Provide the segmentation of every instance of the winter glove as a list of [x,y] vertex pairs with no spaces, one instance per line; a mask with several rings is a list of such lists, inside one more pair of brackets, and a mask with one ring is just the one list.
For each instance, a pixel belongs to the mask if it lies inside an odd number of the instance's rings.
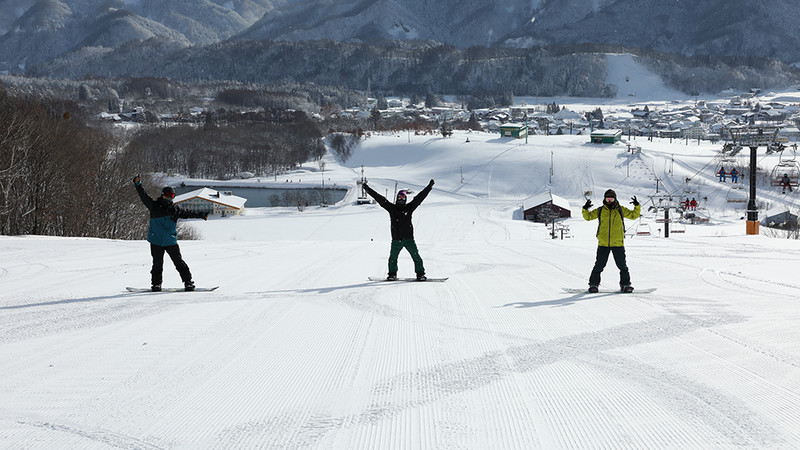
[[639,203],[636,196],[633,196],[631,200],[633,201],[631,202],[634,206],[638,206],[639,204]]
[[138,175],[133,178],[134,185],[141,185],[141,180],[139,175]]
[[428,185],[428,186],[432,188],[434,185],[434,181],[435,180],[431,179]]
[[592,203],[591,199],[587,199],[586,203],[584,204],[583,209],[588,210],[591,208],[592,204]]

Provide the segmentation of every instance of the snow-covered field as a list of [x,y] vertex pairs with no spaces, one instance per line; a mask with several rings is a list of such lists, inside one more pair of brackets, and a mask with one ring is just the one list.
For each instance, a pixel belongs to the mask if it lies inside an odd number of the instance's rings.
[[[355,206],[355,187],[344,201],[330,207],[249,209],[244,216],[190,222],[205,239],[180,243],[198,286],[221,285],[214,293],[127,293],[125,286],[149,286],[150,255],[147,242],[0,236],[0,448],[122,448],[507,449],[602,448],[657,449],[800,449],[800,240],[745,235],[743,204],[726,201],[739,192],[715,180],[718,145],[636,139],[643,153],[631,158],[625,144],[593,146],[582,136],[531,137],[528,143],[484,133],[456,133],[453,137],[390,135],[368,138],[346,164],[326,156],[325,182],[354,186],[363,164],[372,187],[391,196],[397,187],[418,190],[435,178],[435,189],[414,215],[417,241],[429,275],[451,277],[446,283],[380,283],[366,278],[385,275],[389,243],[388,215],[376,205]],[[605,189],[614,188],[623,202],[636,194],[647,211],[657,178],[660,192],[699,198],[710,223],[691,225],[665,239],[653,212],[628,225],[627,254],[635,288],[658,288],[653,294],[566,294],[561,288],[586,286],[596,247],[596,222],[584,222],[579,213],[586,191],[597,205]],[[548,190],[571,201],[570,238],[552,240],[543,225],[519,220],[522,200]],[[763,187],[757,197],[770,211],[795,210],[797,195]],[[305,183],[324,176],[314,164],[285,177]],[[612,261],[604,273],[603,286],[615,288],[618,274]],[[652,82],[636,79],[625,89],[653,94]],[[412,276],[413,266],[407,253],[400,254],[400,276]],[[178,273],[166,263],[164,285],[179,286]],[[768,170],[779,160],[762,151],[758,164]]]
[[[393,135],[368,138],[345,165],[327,156],[326,176],[342,184],[359,179],[362,163],[374,189],[392,195],[396,186],[418,190],[433,177],[436,188],[415,214],[416,237],[430,276],[450,276],[446,283],[379,283],[366,278],[385,274],[389,242],[388,215],[376,205],[355,206],[355,188],[345,201],[331,207],[250,209],[245,216],[192,222],[205,239],[180,244],[199,286],[222,285],[214,293],[126,293],[124,286],[148,286],[150,257],[147,242],[0,236],[0,447],[9,448],[636,448],[799,448],[800,442],[799,241],[746,235],[741,204],[726,203],[728,185],[720,185],[712,175],[717,146],[637,140],[643,154],[629,161],[625,145],[601,146],[586,144],[586,137],[531,137],[528,144],[483,133],[458,133],[453,137]],[[680,192],[686,184],[707,200],[710,224],[685,226],[685,233],[659,238],[651,213],[652,236],[628,238],[627,250],[635,287],[657,287],[653,294],[573,295],[561,288],[585,286],[595,253],[595,224],[579,217],[585,190],[597,205],[604,189],[615,188],[623,201],[636,194],[646,207],[655,189],[654,175],[662,179],[659,189]],[[522,199],[548,189],[572,202],[571,239],[550,239],[544,226],[516,219]],[[776,207],[797,197],[763,189],[758,197]],[[604,286],[615,287],[617,274],[612,262],[604,273]],[[167,263],[165,284],[179,286],[178,273]],[[412,276],[411,258],[402,253],[400,275]],[[308,166],[295,177],[322,176]],[[775,161],[761,156],[765,168]]]

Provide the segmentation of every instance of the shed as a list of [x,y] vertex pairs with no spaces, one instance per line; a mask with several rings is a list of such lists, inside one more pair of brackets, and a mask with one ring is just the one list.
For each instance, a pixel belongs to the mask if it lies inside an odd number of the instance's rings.
[[506,137],[523,138],[527,135],[528,131],[527,125],[523,123],[507,123],[500,126],[500,130],[501,136]]
[[545,223],[550,222],[554,219],[565,218],[571,217],[570,203],[565,199],[548,192],[530,197],[523,201],[523,215],[525,220]]
[[590,137],[591,143],[601,143],[612,144],[617,142],[621,140],[622,136],[622,130],[618,129],[604,129],[600,130],[596,130],[591,133]]
[[798,230],[798,216],[793,214],[787,210],[787,211],[780,213],[770,215],[761,221],[761,226],[787,230]]
[[247,199],[233,195],[229,192],[219,191],[208,188],[200,189],[176,196],[174,203],[189,211],[202,212],[207,212],[213,215],[238,215],[242,213]]

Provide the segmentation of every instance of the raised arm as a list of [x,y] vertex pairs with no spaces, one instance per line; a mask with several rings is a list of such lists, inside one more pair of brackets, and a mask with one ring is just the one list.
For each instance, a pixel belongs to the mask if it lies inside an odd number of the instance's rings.
[[379,205],[388,210],[392,204],[384,197],[375,191],[365,182],[363,186],[368,195],[369,195],[377,201]]
[[416,209],[428,195],[432,189],[434,185],[434,181],[435,180],[431,179],[428,185],[409,203],[408,208],[412,211]]
[[147,195],[142,186],[141,180],[138,174],[133,180],[135,187],[140,198],[148,210],[152,210],[153,199]]

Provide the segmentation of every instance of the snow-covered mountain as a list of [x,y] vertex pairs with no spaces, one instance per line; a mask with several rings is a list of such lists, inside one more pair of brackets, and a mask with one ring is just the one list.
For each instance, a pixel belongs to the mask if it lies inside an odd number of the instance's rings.
[[[228,40],[269,40],[292,41],[324,40],[372,43],[382,40],[400,41],[413,40],[433,41],[465,49],[475,46],[529,47],[542,45],[560,47],[582,45],[607,51],[620,47],[646,49],[675,54],[725,56],[737,58],[770,57],[789,63],[800,62],[800,36],[794,31],[800,16],[800,3],[792,0],[596,0],[508,0],[501,3],[481,0],[250,0],[0,0],[0,70],[20,71],[75,51],[81,54],[118,48],[122,44],[153,39],[175,45],[209,46]],[[748,61],[739,58],[739,66]]]
[[240,34],[238,38],[296,40],[322,39],[368,41],[378,39],[417,39],[432,40],[461,47],[506,45],[515,46],[591,44],[617,45],[635,48],[646,48],[668,53],[774,57],[787,62],[800,61],[800,38],[794,31],[800,15],[800,3],[789,0],[675,0],[667,2],[659,0],[510,0],[502,2],[487,2],[480,0],[442,0],[435,2],[424,0],[317,0],[290,4],[277,9]]
[[143,41],[153,38],[185,44],[207,44],[221,41],[245,29],[269,11],[286,2],[282,0],[172,0],[168,2],[157,0],[0,0],[0,8],[3,12],[0,24],[0,70],[23,68],[48,60],[68,52],[90,47],[115,48],[130,41]]

